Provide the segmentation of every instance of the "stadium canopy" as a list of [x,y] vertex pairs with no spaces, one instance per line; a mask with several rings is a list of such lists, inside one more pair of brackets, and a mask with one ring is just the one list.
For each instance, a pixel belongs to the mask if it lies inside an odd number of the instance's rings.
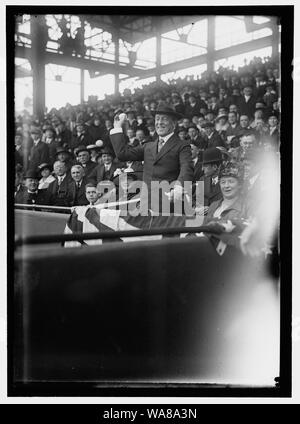
[[[163,74],[200,65],[206,64],[209,72],[213,71],[215,62],[225,58],[272,46],[272,55],[277,56],[279,45],[279,27],[276,17],[259,17],[235,16],[234,18],[242,20],[248,33],[258,33],[263,30],[268,29],[267,35],[254,38],[234,45],[230,45],[223,48],[216,48],[216,22],[217,16],[195,15],[172,16],[154,15],[93,15],[23,15],[16,17],[15,48],[15,57],[25,59],[30,63],[30,67],[22,66],[16,67],[15,77],[33,76],[33,110],[36,115],[41,115],[45,108],[45,65],[50,63],[64,66],[77,68],[81,70],[81,101],[84,97],[84,79],[83,74],[86,69],[92,78],[112,73],[115,77],[115,93],[119,92],[120,81],[131,78],[144,79],[154,77],[159,80]],[[195,46],[199,52],[191,57],[185,57],[169,63],[163,63],[162,46],[167,33],[177,31],[176,42],[188,46]],[[205,20],[207,23],[205,27],[206,45],[202,47],[198,42],[189,42],[189,32],[193,28],[194,24]],[[144,41],[155,38],[155,57],[153,61],[140,60],[138,56],[139,47]]]

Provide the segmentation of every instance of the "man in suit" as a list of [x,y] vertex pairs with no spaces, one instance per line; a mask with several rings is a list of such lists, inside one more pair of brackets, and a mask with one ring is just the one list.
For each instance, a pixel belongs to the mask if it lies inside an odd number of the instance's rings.
[[76,124],[76,133],[73,137],[72,139],[71,146],[72,150],[82,145],[86,146],[93,143],[93,139],[91,135],[88,133],[86,125],[82,124],[84,123],[80,121]]
[[196,141],[190,141],[191,150],[194,169],[193,183],[195,183],[200,180],[201,176],[203,175],[202,162],[202,158],[203,154],[202,153],[200,158],[201,144],[195,140]]
[[204,150],[207,146],[207,140],[203,137],[200,135],[199,130],[195,125],[191,125],[188,129],[188,134],[190,141],[190,143],[192,143],[198,146],[200,150]]
[[76,154],[78,163],[81,164],[84,169],[85,173],[85,176],[88,178],[89,175],[97,165],[96,163],[91,161],[90,156],[89,150],[84,146],[80,146],[77,150]]
[[224,143],[222,138],[219,134],[215,129],[215,125],[211,122],[207,122],[202,125],[202,127],[207,137],[207,148],[218,147],[218,146],[223,147],[224,147]]
[[243,91],[243,95],[239,98],[238,102],[238,106],[240,114],[241,115],[246,115],[251,118],[253,118],[255,110],[256,98],[253,94],[253,90],[251,85],[248,85],[244,87]]
[[15,165],[19,164],[22,168],[23,166],[23,154],[24,156],[22,143],[23,139],[23,136],[21,131],[17,131],[15,135]]
[[71,176],[67,173],[67,168],[64,162],[56,161],[53,166],[53,170],[55,179],[49,186],[47,190],[50,196],[50,204],[54,206],[68,206],[68,184],[71,180]]
[[47,190],[38,190],[38,176],[37,172],[29,169],[25,175],[25,189],[17,192],[15,198],[15,203],[33,205],[50,205],[50,198],[49,194]]
[[68,189],[68,202],[69,206],[77,206],[90,204],[86,197],[85,187],[88,182],[84,175],[84,168],[79,164],[77,165],[73,165],[71,169],[71,174],[72,180],[68,184],[67,191]]
[[35,171],[37,171],[38,167],[41,163],[48,163],[49,161],[49,150],[48,145],[43,142],[42,143],[41,137],[42,133],[40,129],[36,127],[31,130],[31,135],[34,143],[31,149],[30,154],[29,169]]
[[48,147],[49,151],[49,158],[50,162],[49,162],[52,166],[55,161],[55,158],[57,149],[59,146],[57,141],[55,137],[55,130],[51,128],[47,128],[45,132],[45,142]]
[[268,121],[268,130],[264,139],[263,142],[267,141],[268,144],[270,144],[270,148],[275,150],[277,151],[279,150],[280,138],[280,134],[278,126],[278,119],[277,114],[273,113],[269,116]]
[[[193,166],[190,146],[179,139],[175,133],[177,122],[182,116],[173,110],[169,105],[161,103],[157,108],[155,112],[155,128],[158,135],[159,139],[155,141],[146,143],[144,145],[133,147],[126,145],[122,127],[126,122],[126,115],[122,114],[114,119],[114,127],[109,134],[117,157],[121,161],[144,161],[143,184],[141,195],[141,214],[148,214],[148,207],[156,214],[160,214],[167,215],[174,210],[174,202],[181,203],[181,210],[184,191],[184,183],[189,181],[192,190],[193,172]],[[158,188],[163,181],[173,185],[173,189],[168,186],[167,191],[162,188],[161,192]]]
[[214,201],[221,199],[222,195],[219,184],[218,174],[219,168],[222,162],[222,154],[219,148],[213,147],[205,151],[203,157],[203,170],[204,174],[199,181],[204,181],[204,205],[199,205],[203,208],[201,213],[206,214],[207,211],[210,204]]
[[106,181],[108,180],[112,181],[114,177],[114,173],[119,166],[120,168],[119,164],[113,161],[113,153],[109,148],[106,148],[102,149],[102,163],[96,166],[91,172],[88,177],[89,182],[93,182],[93,183],[97,184],[102,181]]

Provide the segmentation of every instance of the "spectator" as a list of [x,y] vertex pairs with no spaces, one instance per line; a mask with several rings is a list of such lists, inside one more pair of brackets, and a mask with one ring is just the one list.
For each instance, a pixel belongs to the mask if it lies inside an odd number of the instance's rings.
[[24,155],[22,142],[23,140],[23,136],[21,131],[17,131],[15,135],[15,165],[19,164],[22,168],[23,167],[24,161]]
[[111,182],[113,179],[114,173],[118,167],[119,164],[117,162],[113,162],[113,153],[110,149],[106,148],[104,148],[101,154],[103,163],[97,165],[92,171],[89,175],[89,181],[94,183],[97,184],[102,181],[110,180]]
[[243,94],[239,100],[238,105],[238,106],[240,113],[249,116],[251,119],[254,115],[255,109],[256,98],[253,94],[253,90],[252,86],[248,85],[246,85],[243,90]]
[[50,198],[50,205],[57,206],[69,206],[68,201],[68,184],[72,177],[67,173],[67,168],[65,163],[60,161],[56,161],[53,166],[53,173],[55,180],[51,183],[49,185],[47,190],[49,194]]
[[103,138],[105,134],[103,126],[101,124],[100,116],[97,114],[95,114],[92,120],[92,124],[89,126],[88,130],[90,134],[92,139],[92,143],[91,144],[95,143],[98,139],[102,139]]
[[55,158],[56,160],[64,163],[68,173],[74,163],[74,162],[71,157],[71,153],[69,151],[62,147],[59,147],[56,152]]
[[85,194],[85,186],[88,182],[84,174],[84,168],[79,164],[77,165],[73,165],[71,169],[71,178],[73,179],[68,182],[67,193],[68,202],[69,206],[76,206],[87,205],[88,201]]
[[218,176],[219,168],[222,162],[222,154],[220,150],[214,147],[206,150],[203,155],[203,175],[200,180],[204,182],[204,205],[196,205],[202,207],[202,214],[206,213],[211,203],[221,198],[221,194],[219,184],[219,180]]
[[[243,169],[241,165],[234,163],[227,162],[220,168],[219,177],[219,181],[221,193],[221,198],[218,200],[213,202],[210,206],[204,220],[204,225],[208,225],[214,223],[227,224],[229,220],[232,222],[238,221],[242,223],[243,220],[247,218],[247,208],[242,195],[243,183]],[[207,235],[220,254],[222,254],[227,244],[232,244],[239,248],[239,239],[230,236],[224,232],[220,235]]]
[[92,144],[93,140],[92,136],[88,133],[86,125],[83,124],[83,122],[78,122],[76,125],[76,133],[73,137],[71,144],[71,147],[73,150],[78,147],[82,145],[86,146],[90,144]]
[[93,206],[97,201],[99,197],[99,193],[97,191],[96,185],[92,183],[87,183],[85,186],[85,192],[86,198],[89,204],[89,206]]
[[46,163],[42,163],[44,164],[39,165],[39,172],[41,176],[38,187],[39,190],[46,189],[47,189],[52,182],[55,181],[55,177],[51,175],[52,169],[51,165]]
[[207,122],[202,126],[204,130],[207,137],[207,148],[215,147],[219,146],[224,147],[224,145],[223,141],[221,137],[215,129],[214,126],[214,124],[210,122]]
[[193,125],[191,125],[188,130],[188,134],[190,142],[200,147],[199,148],[199,149],[204,150],[207,146],[207,140],[199,134],[199,131],[197,127]]
[[59,144],[55,137],[56,135],[55,131],[54,129],[50,127],[45,130],[45,142],[48,146],[49,152],[49,162],[52,166],[56,158],[56,153],[57,149],[59,146]]
[[84,146],[80,146],[77,150],[77,160],[80,165],[84,168],[84,172],[86,177],[89,177],[89,175],[97,165],[96,163],[91,161],[89,150]]
[[33,139],[33,143],[34,143],[31,149],[30,154],[29,169],[35,172],[37,172],[38,166],[42,163],[48,163],[49,161],[49,150],[48,145],[42,142],[41,137],[42,133],[40,129],[36,127],[31,129],[31,135]]
[[29,169],[25,175],[25,190],[19,190],[16,194],[15,199],[15,203],[19,204],[38,205],[50,205],[50,200],[49,195],[47,190],[42,190],[38,189],[38,177],[37,172]]

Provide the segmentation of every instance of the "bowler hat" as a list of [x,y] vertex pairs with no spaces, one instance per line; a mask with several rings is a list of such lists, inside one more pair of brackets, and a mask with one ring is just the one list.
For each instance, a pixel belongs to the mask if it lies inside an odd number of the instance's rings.
[[80,145],[82,146],[79,146],[76,150],[75,148],[76,152],[74,151],[77,157],[79,153],[85,151],[89,153],[89,151],[86,146]]
[[63,147],[59,147],[58,149],[57,147],[56,154],[55,153],[56,157],[59,153],[65,153],[70,154],[70,152]]
[[25,174],[24,178],[26,179],[27,178],[38,179],[38,173],[34,170],[28,170]]
[[106,154],[110,154],[108,155],[114,156],[114,152],[109,147],[105,147],[101,149],[101,155]]
[[207,164],[215,162],[221,162],[222,160],[222,152],[218,149],[215,147],[211,147],[213,148],[206,149],[203,153],[203,164]]
[[202,124],[202,127],[203,129],[208,128],[213,128],[215,127],[214,123],[210,122],[206,122]]
[[181,114],[175,111],[171,106],[164,102],[160,102],[155,112],[155,116],[157,114],[163,114],[172,116],[178,119],[182,119],[184,116]]
[[30,132],[32,133],[30,134],[41,134],[42,132],[43,131],[39,128],[37,127],[33,127],[35,128],[32,128]]

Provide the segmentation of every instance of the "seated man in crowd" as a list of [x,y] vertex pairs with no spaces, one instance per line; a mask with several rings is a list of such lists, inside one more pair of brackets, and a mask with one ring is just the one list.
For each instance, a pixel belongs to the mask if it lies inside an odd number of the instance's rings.
[[63,147],[62,147],[57,148],[57,149],[55,157],[56,161],[59,161],[64,163],[66,167],[66,171],[69,173],[71,168],[74,163],[74,160],[72,160],[71,153]]
[[99,197],[99,193],[97,191],[96,185],[92,183],[87,183],[85,186],[85,192],[86,198],[89,203],[90,206],[93,206],[97,201]]
[[71,179],[70,173],[67,173],[67,169],[65,163],[60,161],[56,161],[53,166],[53,172],[55,179],[49,186],[47,190],[50,196],[50,205],[57,206],[68,206],[68,184]]
[[67,191],[67,197],[69,206],[76,206],[87,205],[88,203],[85,192],[85,187],[88,182],[84,174],[84,168],[79,164],[77,165],[73,165],[71,169],[71,176],[72,180],[68,182]]
[[221,147],[225,147],[222,138],[215,129],[215,125],[211,122],[207,122],[202,126],[206,134],[207,138],[207,148],[211,148],[219,146]]
[[96,163],[91,161],[90,156],[89,150],[84,146],[80,146],[77,150],[76,152],[77,158],[78,163],[81,164],[84,169],[85,172],[85,176],[88,177],[89,175],[97,165]]
[[219,148],[214,147],[204,151],[203,156],[203,171],[204,175],[200,179],[204,185],[204,204],[195,206],[202,208],[197,211],[201,214],[206,214],[207,211],[212,202],[219,200],[221,197],[221,193],[219,183],[219,178],[218,176],[219,172],[219,168],[222,162],[222,154]]
[[49,194],[47,190],[43,190],[38,189],[38,175],[36,171],[28,170],[24,177],[25,179],[25,189],[17,192],[15,198],[15,203],[19,204],[38,205],[50,205],[50,198]]
[[105,147],[102,151],[102,157],[103,163],[97,165],[88,176],[88,180],[97,184],[102,181],[106,180],[110,180],[112,181],[114,174],[114,173],[119,166],[118,163],[114,162],[113,159],[113,153],[110,149],[106,148]]
[[188,130],[188,135],[191,143],[198,145],[199,149],[204,150],[207,146],[207,140],[199,134],[199,130],[198,129],[195,125],[191,125]]

